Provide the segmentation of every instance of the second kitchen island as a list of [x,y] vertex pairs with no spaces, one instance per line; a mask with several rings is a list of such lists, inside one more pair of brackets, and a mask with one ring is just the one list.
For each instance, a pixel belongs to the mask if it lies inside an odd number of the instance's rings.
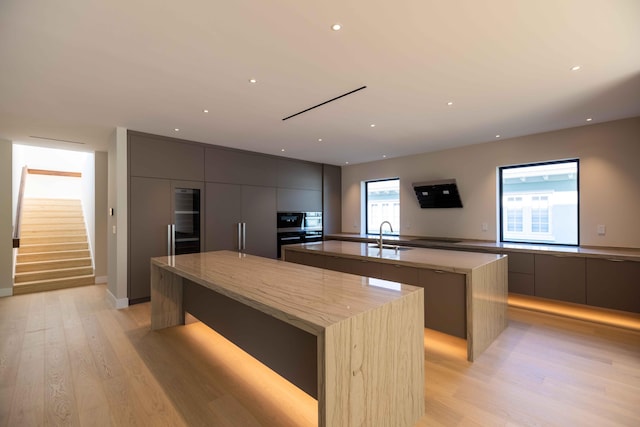
[[482,353],[507,326],[508,271],[507,256],[499,255],[434,249],[401,247],[397,250],[390,248],[380,249],[372,244],[343,241],[326,241],[318,243],[288,245],[283,247],[283,260],[338,271],[414,285],[424,288],[425,327],[463,338],[467,340],[467,360],[472,361]]

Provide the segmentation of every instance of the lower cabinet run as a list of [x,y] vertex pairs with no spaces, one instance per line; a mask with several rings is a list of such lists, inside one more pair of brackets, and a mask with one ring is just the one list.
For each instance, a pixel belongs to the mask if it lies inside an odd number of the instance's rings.
[[[392,250],[376,257],[377,249],[370,249],[365,243],[325,241],[320,243],[289,245],[283,250],[285,261],[417,286],[424,288],[424,327],[467,339],[468,357],[470,361],[484,350],[506,326],[507,291],[507,257],[470,252],[466,258],[463,252],[457,252],[415,248],[411,249],[411,261],[403,262],[402,257]],[[428,268],[420,265],[419,258],[421,253],[425,254],[425,264],[431,266],[432,255],[437,254],[451,264],[441,268]],[[461,259],[464,267],[453,267]],[[400,258],[395,262],[394,257]]]

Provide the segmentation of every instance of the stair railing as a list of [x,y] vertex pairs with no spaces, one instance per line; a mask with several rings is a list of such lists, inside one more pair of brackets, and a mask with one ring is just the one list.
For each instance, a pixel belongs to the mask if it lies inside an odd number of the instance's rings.
[[23,166],[22,171],[19,190],[16,209],[16,212],[13,236],[13,248],[19,248],[20,244],[21,227],[22,217],[22,205],[28,172],[28,166]]

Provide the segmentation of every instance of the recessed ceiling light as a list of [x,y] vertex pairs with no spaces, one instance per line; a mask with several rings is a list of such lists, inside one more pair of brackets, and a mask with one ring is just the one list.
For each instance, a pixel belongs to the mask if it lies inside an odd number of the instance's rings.
[[498,134],[494,137],[499,138],[502,136],[499,134]]
[[384,155],[381,157],[385,158],[388,156]]
[[203,112],[204,113],[209,113],[209,110],[208,109],[204,109]]
[[348,160],[347,162],[346,160],[345,164],[349,164]]
[[581,66],[580,65],[576,65],[572,67],[571,66],[571,71],[577,71],[581,69]]
[[371,126],[372,128],[377,126],[375,125],[377,124],[370,124],[370,128]]
[[593,120],[591,117],[589,118],[587,118],[586,121],[589,122]]
[[174,131],[177,132],[181,129],[178,128],[174,128]]
[[324,140],[322,138],[318,138],[318,142],[322,142]]
[[331,28],[334,31],[339,31],[341,28],[341,24],[337,23],[336,23],[332,25]]
[[285,152],[285,149],[283,148],[282,147],[281,152]]
[[449,106],[452,106],[453,104],[454,103],[450,101],[446,104]]
[[257,80],[253,78],[248,81],[253,84],[257,83]]

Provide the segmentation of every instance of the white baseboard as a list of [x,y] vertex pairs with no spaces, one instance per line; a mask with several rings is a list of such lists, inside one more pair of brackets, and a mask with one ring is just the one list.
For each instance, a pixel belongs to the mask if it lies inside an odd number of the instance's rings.
[[0,288],[0,297],[4,297],[13,296],[13,289],[11,288]]
[[107,283],[108,281],[108,276],[96,276],[95,279],[95,284],[100,284]]
[[129,303],[128,298],[124,298],[118,299],[107,289],[107,293],[109,301],[114,308],[119,309],[125,308],[129,306]]

